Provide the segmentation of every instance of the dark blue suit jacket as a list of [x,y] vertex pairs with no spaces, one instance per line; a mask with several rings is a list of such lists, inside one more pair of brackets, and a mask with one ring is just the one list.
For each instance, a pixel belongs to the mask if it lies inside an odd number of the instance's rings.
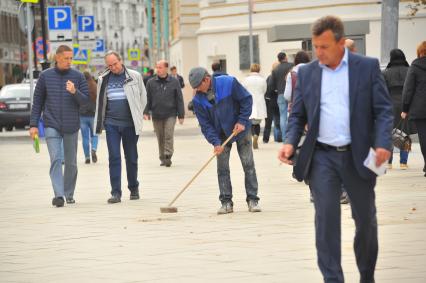
[[[379,63],[377,59],[362,56],[357,54],[349,53],[348,61],[349,72],[350,120],[351,146],[354,163],[359,175],[365,179],[376,178],[375,174],[365,167],[363,163],[368,154],[370,146],[374,148],[380,147],[391,150],[392,146],[391,134],[393,122],[392,103],[383,77],[379,67]],[[317,60],[300,68],[298,72],[294,101],[288,123],[286,142],[293,145],[295,149],[300,140],[305,124],[308,124],[308,131],[304,142],[301,148],[294,171],[295,178],[300,181],[309,179],[310,165],[319,131],[320,106],[322,71]],[[332,127],[334,125],[326,125]]]

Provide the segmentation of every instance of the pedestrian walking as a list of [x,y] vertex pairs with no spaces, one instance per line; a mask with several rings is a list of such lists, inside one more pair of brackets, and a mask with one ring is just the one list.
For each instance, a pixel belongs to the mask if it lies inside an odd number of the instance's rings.
[[[267,117],[265,120],[265,125],[263,133],[263,143],[269,143],[270,135],[272,127],[272,123],[273,121],[274,128],[273,134],[275,142],[282,142],[282,136],[280,126],[280,114],[278,105],[277,100],[277,92],[274,88],[271,83],[271,79],[272,73],[266,78],[267,85],[267,89],[264,96],[265,98],[265,102],[267,110]],[[279,62],[274,62],[272,66],[271,73],[279,64]]]
[[148,98],[146,107],[144,111],[144,119],[149,120],[152,118],[154,129],[157,137],[159,152],[160,166],[170,167],[172,163],[172,158],[174,151],[174,132],[176,121],[176,117],[178,117],[179,123],[183,125],[185,112],[184,107],[183,97],[180,84],[177,80],[168,75],[168,62],[164,60],[159,60],[156,65],[156,76],[147,83],[147,94]]
[[[64,206],[64,200],[69,204],[75,203],[74,196],[78,170],[77,167],[77,157],[78,131],[80,127],[79,111],[80,107],[88,102],[88,86],[84,75],[80,72],[71,68],[73,54],[73,50],[66,45],[61,45],[56,49],[55,62],[55,66],[44,71],[40,75],[35,88],[30,121],[30,134],[33,139],[38,133],[38,123],[42,115],[45,127],[45,136],[50,158],[50,176],[54,192],[54,197],[51,204],[58,207]],[[62,161],[64,161],[64,172],[62,169]]]
[[[402,50],[398,49],[393,49],[390,53],[390,61],[387,66],[383,73],[388,91],[390,93],[392,101],[394,118],[393,127],[396,128],[401,121],[402,103],[402,92],[408,69],[409,65]],[[407,162],[409,153],[408,150],[402,149],[400,151],[400,168],[404,170],[408,168]],[[392,169],[393,154],[392,153],[388,163],[388,169]]]
[[82,139],[82,143],[85,159],[85,164],[90,164],[92,158],[93,163],[97,163],[97,154],[96,154],[98,143],[98,137],[94,131],[94,119],[96,106],[97,86],[95,81],[89,72],[86,71],[83,73],[87,82],[89,91],[89,98],[88,103],[80,106],[80,128]]
[[250,74],[243,80],[242,84],[246,89],[252,96],[253,103],[252,104],[252,112],[249,118],[252,124],[251,131],[253,139],[253,149],[258,149],[258,140],[260,133],[260,127],[261,121],[267,117],[267,111],[264,96],[267,88],[266,79],[260,75],[260,64],[252,64],[250,67]]
[[414,121],[418,134],[420,146],[424,161],[423,173],[425,172],[424,176],[426,177],[426,41],[422,41],[417,48],[417,58],[412,63],[408,71],[405,83],[403,89],[403,97],[401,118],[405,119],[408,116],[410,120]]
[[287,121],[288,111],[288,104],[284,97],[284,93],[286,84],[286,76],[293,66],[293,64],[287,62],[287,56],[285,52],[279,52],[277,56],[279,64],[272,72],[270,81],[272,89],[276,90],[277,94],[277,102],[279,110],[280,120],[279,124],[281,132],[281,139],[283,143],[285,139]]
[[[250,130],[251,126],[249,118],[251,114],[253,100],[250,94],[234,77],[226,75],[211,77],[207,70],[201,67],[196,67],[191,70],[189,74],[189,80],[191,87],[197,91],[193,99],[195,112],[203,134],[208,142],[214,147],[214,152],[217,156],[217,169],[221,206],[217,213],[222,214],[233,213],[232,189],[229,164],[230,152],[232,147],[232,143],[236,142],[238,153],[244,170],[245,178],[246,200],[249,212],[260,212],[261,210],[258,204],[258,185],[253,155],[251,136]],[[225,146],[220,146],[232,133],[238,134]]]
[[177,73],[177,69],[176,66],[172,66],[170,69],[171,74],[170,75],[174,78],[178,80],[181,87],[182,88],[186,87],[185,86],[184,80],[182,76],[181,76]]
[[143,80],[145,87],[147,84],[147,83],[150,79],[154,77],[154,70],[151,68],[149,68],[145,75],[143,76]]
[[281,161],[290,165],[306,123],[309,127],[304,142],[298,155],[294,171],[295,177],[300,181],[304,180],[308,182],[314,196],[316,241],[318,264],[324,278],[324,282],[345,282],[341,263],[341,213],[339,200],[341,195],[341,185],[343,184],[349,196],[353,218],[356,226],[354,247],[357,265],[360,273],[360,283],[373,282],[378,250],[377,221],[374,189],[377,175],[362,164],[373,147],[374,152],[375,166],[382,166],[390,157],[392,145],[391,133],[393,120],[391,100],[381,73],[378,60],[349,52],[344,46],[344,30],[342,21],[336,16],[326,16],[316,21],[312,28],[312,40],[317,59],[299,69],[294,102],[289,119],[287,138],[278,155]]
[[108,51],[104,57],[107,70],[98,77],[95,122],[96,134],[101,134],[103,129],[105,129],[109,158],[109,170],[111,190],[111,196],[107,202],[111,204],[121,202],[122,193],[121,186],[121,160],[120,145],[122,144],[126,162],[127,180],[130,193],[130,200],[136,200],[140,198],[139,190],[138,171],[138,157],[137,142],[142,132],[143,122],[143,110],[146,105],[146,92],[142,76],[136,71],[126,68],[123,64],[121,56],[115,51]]

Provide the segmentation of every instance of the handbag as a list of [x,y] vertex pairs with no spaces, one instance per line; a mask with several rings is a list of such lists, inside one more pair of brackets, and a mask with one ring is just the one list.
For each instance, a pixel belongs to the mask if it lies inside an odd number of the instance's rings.
[[401,150],[408,151],[410,151],[412,142],[411,138],[410,138],[408,133],[410,132],[409,127],[409,125],[407,119],[401,119],[398,123],[396,127],[392,131],[392,142],[394,146]]

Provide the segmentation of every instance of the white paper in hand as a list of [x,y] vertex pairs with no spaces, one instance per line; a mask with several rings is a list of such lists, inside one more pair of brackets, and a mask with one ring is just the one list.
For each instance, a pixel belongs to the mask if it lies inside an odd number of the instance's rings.
[[376,165],[376,154],[373,148],[370,148],[370,149],[369,153],[367,157],[364,161],[364,166],[365,166],[375,173],[376,175],[380,176],[386,173],[386,162],[385,162],[381,165],[378,168]]

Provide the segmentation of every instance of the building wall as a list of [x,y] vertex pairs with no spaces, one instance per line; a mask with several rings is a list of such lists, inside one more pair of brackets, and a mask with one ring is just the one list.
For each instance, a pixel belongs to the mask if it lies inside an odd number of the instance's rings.
[[[171,29],[170,60],[170,66],[176,66],[179,74],[184,77],[185,87],[182,91],[184,96],[185,106],[192,98],[193,92],[188,81],[188,75],[191,68],[198,65],[198,52],[199,48],[196,36],[196,32],[199,27],[199,11],[198,0],[170,0],[170,12],[172,16],[171,21]],[[188,116],[189,115],[193,114],[186,111]]]
[[18,23],[18,8],[20,3],[12,0],[2,0],[0,3],[0,87],[6,84],[19,82],[22,78],[24,63],[26,69],[27,52],[26,35],[20,29]]
[[[274,26],[279,25],[312,24],[316,19],[326,15],[338,15],[345,21],[366,20],[370,22],[370,33],[366,35],[366,55],[380,58],[380,37],[381,3],[373,0],[352,0],[348,1],[330,0],[299,1],[295,0],[282,1],[266,0],[258,1],[254,0],[253,35],[259,34],[259,49],[260,61],[263,75],[267,74],[279,51],[283,50],[290,54],[301,48],[301,41],[289,42],[269,42],[266,34],[268,29]],[[238,0],[217,1],[207,0],[200,0],[200,27],[197,32],[199,51],[198,58],[200,66],[209,67],[214,58],[226,57],[227,63],[227,72],[239,78],[243,78],[248,71],[239,69],[239,58],[238,35],[248,35],[248,1]],[[411,1],[400,1],[399,46],[405,53],[410,63],[415,57],[415,47],[421,40],[425,40],[424,31],[426,16],[426,10],[420,10],[415,17],[408,17],[409,10],[407,6]]]

